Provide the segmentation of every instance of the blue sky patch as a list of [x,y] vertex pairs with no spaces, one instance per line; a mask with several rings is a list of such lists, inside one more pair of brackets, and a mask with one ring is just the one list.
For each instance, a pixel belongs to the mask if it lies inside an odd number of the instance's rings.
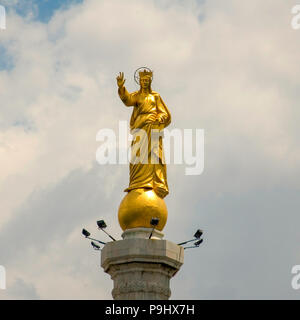
[[8,54],[7,50],[6,49],[3,45],[0,44],[0,71],[5,70],[9,70],[13,69],[14,66],[14,62],[12,56]]
[[0,0],[0,4],[4,5],[8,12],[12,8],[21,16],[26,16],[30,13],[32,13],[35,20],[42,21],[40,22],[47,23],[57,10],[61,10],[66,9],[72,5],[81,3],[85,0],[22,0],[17,4],[10,3],[7,1]]

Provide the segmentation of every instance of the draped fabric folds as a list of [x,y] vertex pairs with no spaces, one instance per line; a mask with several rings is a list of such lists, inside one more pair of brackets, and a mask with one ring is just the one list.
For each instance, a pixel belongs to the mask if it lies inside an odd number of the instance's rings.
[[[162,135],[162,130],[170,124],[171,120],[171,116],[167,107],[158,93],[153,91],[149,93],[142,93],[140,90],[129,94],[124,86],[118,92],[121,99],[125,105],[134,107],[130,122],[130,128],[134,138],[131,147],[133,151],[137,143],[140,146],[146,146],[146,151],[140,155],[141,163],[131,161],[130,166],[130,180],[129,187],[125,191],[141,188],[152,189],[163,199],[169,192],[167,181],[166,166],[164,162],[164,157]],[[154,139],[153,131],[159,133],[159,139]],[[141,135],[140,132],[146,133]],[[158,142],[153,143],[154,140]]]

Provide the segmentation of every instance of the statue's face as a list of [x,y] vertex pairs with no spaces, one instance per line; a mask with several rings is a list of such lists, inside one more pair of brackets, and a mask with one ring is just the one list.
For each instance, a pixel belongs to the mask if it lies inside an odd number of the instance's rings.
[[140,84],[143,89],[146,89],[150,87],[151,81],[150,77],[144,77],[140,78]]

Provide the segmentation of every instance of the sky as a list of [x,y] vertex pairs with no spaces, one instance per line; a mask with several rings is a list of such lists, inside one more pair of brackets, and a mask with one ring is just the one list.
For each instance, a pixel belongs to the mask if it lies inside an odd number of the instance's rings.
[[99,252],[93,250],[81,234],[83,226],[103,241],[106,235],[98,233],[96,221],[102,218],[106,221],[110,233],[120,240],[122,231],[117,222],[117,211],[128,183],[128,165],[98,165],[95,156],[97,148],[96,133],[103,128],[117,129],[119,120],[129,120],[131,112],[119,100],[115,78],[120,71],[124,72],[128,91],[137,90],[133,77],[135,69],[145,65],[154,70],[153,89],[159,92],[172,114],[171,128],[205,129],[205,165],[202,175],[186,176],[184,165],[168,165],[168,180],[170,194],[165,198],[169,213],[167,225],[164,230],[165,238],[176,243],[190,238],[198,228],[204,229],[204,241],[200,248],[185,251],[185,264],[171,282],[172,299],[299,299],[300,291],[292,289],[292,267],[300,264],[300,187],[299,74],[300,30],[291,29],[291,8],[296,4],[294,0],[255,0],[251,1],[227,0],[186,1],[174,0],[116,0],[46,1],[0,0],[7,10],[6,29],[0,32],[0,265],[5,266],[7,275],[7,290],[0,290],[0,299],[111,299],[112,281],[101,269]]

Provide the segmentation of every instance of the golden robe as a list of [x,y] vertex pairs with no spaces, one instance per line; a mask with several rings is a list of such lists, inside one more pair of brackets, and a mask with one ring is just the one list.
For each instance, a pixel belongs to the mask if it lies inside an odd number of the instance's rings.
[[[119,95],[125,106],[134,106],[130,122],[130,128],[132,133],[135,129],[142,129],[147,133],[146,138],[148,141],[148,147],[146,155],[148,159],[147,164],[143,163],[130,163],[130,180],[129,187],[125,191],[141,188],[149,189],[153,189],[159,197],[164,198],[169,192],[167,181],[166,165],[164,162],[162,135],[158,138],[158,144],[152,145],[151,142],[151,130],[154,129],[161,131],[170,124],[171,120],[170,112],[160,96],[157,92],[151,91],[151,93],[147,94],[137,91],[129,94],[124,86],[123,88],[118,90]],[[155,122],[149,120],[150,115],[154,115],[158,120]],[[154,164],[150,155],[154,155],[157,157]],[[132,142],[131,149],[139,141],[133,140]],[[140,142],[142,145],[143,141]]]

